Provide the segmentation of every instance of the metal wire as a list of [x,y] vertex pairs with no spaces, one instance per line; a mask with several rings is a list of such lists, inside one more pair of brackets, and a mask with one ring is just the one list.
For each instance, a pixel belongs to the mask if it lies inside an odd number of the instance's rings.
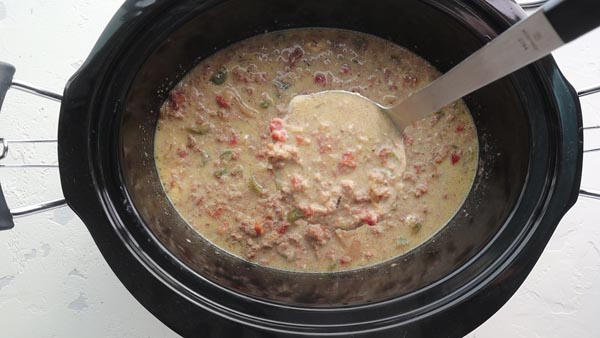
[[595,86],[591,87],[578,91],[578,96],[581,97],[582,97],[600,92],[600,85]]
[[[66,205],[66,200],[63,198],[34,204],[27,206],[10,209],[10,212],[13,218],[25,216],[60,207]],[[60,102],[63,96],[46,89],[27,83],[19,81],[13,81],[10,87],[16,89],[48,99]],[[7,140],[3,138],[0,138],[0,159],[5,158],[8,152],[8,147],[10,143],[56,143],[57,139],[44,139],[22,140],[24,139]],[[46,164],[42,163],[36,164],[30,164],[25,163],[21,164],[0,164],[0,168],[54,168],[58,167],[58,164]]]
[[[586,153],[596,152],[600,151],[600,148],[590,148],[592,149],[587,149],[582,152]],[[588,127],[584,127],[583,129],[584,131],[589,130],[591,130],[600,129],[600,126],[590,126]]]
[[590,198],[596,199],[600,199],[600,192],[597,192],[586,189],[580,189],[579,194],[580,196]]
[[58,141],[54,139],[42,139],[24,140],[18,139],[16,140],[6,140],[6,142],[11,143],[55,143]]
[[39,96],[52,100],[60,102],[63,98],[62,95],[53,92],[44,88],[33,85],[25,82],[13,80],[11,87],[19,90]]
[[24,207],[14,208],[10,210],[11,214],[14,218],[31,215],[45,211],[50,210],[61,207],[67,204],[65,199],[57,199],[32,205]]
[[60,166],[57,164],[46,164],[42,163],[36,164],[21,164],[17,163],[15,164],[0,164],[0,168],[56,168]]

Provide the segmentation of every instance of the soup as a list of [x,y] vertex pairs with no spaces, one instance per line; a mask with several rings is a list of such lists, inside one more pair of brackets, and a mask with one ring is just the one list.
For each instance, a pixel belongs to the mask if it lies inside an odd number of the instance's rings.
[[296,96],[334,89],[356,92],[383,104],[391,105],[435,79],[440,73],[424,60],[406,49],[371,35],[339,29],[304,28],[267,33],[234,44],[201,61],[171,92],[161,109],[155,135],[155,161],[162,184],[173,205],[190,226],[219,248],[248,261],[278,269],[312,272],[340,271],[380,263],[414,249],[442,228],[460,208],[473,183],[478,161],[478,140],[474,123],[464,102],[458,101],[399,132],[385,115],[361,99],[342,94],[289,102]]

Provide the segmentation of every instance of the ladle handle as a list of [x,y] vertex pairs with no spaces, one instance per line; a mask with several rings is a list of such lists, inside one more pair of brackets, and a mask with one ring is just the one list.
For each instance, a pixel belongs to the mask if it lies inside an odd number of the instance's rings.
[[523,67],[548,55],[554,50],[600,25],[600,0],[552,0],[527,18],[517,23],[471,55],[466,59],[424,88],[399,103],[389,115],[398,127],[402,129],[414,121],[421,119],[451,103]]
[[600,25],[600,0],[551,0],[543,6],[543,10],[548,20],[561,38],[566,43],[576,39]]

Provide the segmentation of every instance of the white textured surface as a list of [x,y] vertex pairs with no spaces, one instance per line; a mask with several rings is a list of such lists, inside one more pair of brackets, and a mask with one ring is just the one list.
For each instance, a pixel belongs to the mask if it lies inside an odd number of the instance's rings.
[[[102,258],[81,221],[67,207],[18,220],[14,230],[0,233],[0,337],[95,337],[101,338],[177,337],[174,333],[149,314],[122,286]],[[474,338],[536,337],[550,338],[576,337],[581,338],[600,337],[600,228],[596,221],[600,215],[600,201],[581,199],[564,218],[530,276],[512,299],[492,318],[467,337]],[[99,34],[120,4],[122,0],[0,0],[0,60],[12,63],[17,67],[17,78],[61,92],[66,81],[86,57]],[[55,137],[59,105],[12,90],[8,95],[0,116],[0,136],[8,138]],[[0,169],[0,179],[10,205],[15,206],[61,196],[56,169],[36,169],[22,170]],[[555,53],[563,72],[577,89],[600,83],[600,30]],[[57,161],[53,146],[38,146],[13,146],[11,161]],[[597,174],[600,167],[600,155],[587,155],[584,170],[584,185],[600,188],[600,179]],[[586,125],[600,125],[600,95],[582,99]],[[586,140],[586,147],[600,147],[600,132],[591,131]]]

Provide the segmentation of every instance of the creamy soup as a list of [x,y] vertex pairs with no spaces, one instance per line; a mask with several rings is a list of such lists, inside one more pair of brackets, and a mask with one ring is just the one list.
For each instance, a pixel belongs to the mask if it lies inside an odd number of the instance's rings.
[[361,98],[345,94],[339,94],[292,99],[297,95],[340,89],[359,93],[377,102],[392,105],[440,75],[429,63],[406,49],[374,36],[338,29],[305,28],[268,33],[233,44],[202,61],[174,88],[161,108],[155,139],[155,160],[163,186],[172,203],[188,224],[221,249],[255,263],[280,269],[319,272],[346,270],[383,262],[411,250],[428,239],[451,219],[465,200],[474,178],[478,160],[478,145],[476,129],[466,105],[459,101],[414,124],[401,133],[383,113]]

